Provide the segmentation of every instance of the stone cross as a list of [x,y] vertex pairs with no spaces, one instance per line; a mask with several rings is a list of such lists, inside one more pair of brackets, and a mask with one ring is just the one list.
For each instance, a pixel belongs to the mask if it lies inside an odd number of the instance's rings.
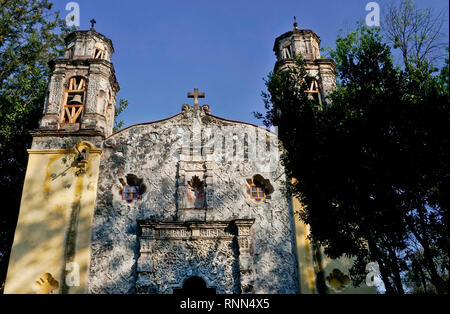
[[194,92],[190,92],[187,94],[188,98],[194,98],[194,108],[198,108],[199,104],[198,103],[198,98],[205,98],[205,93],[203,92],[198,92],[198,89],[196,88],[194,88]]
[[91,19],[90,21],[91,25],[91,29],[94,29],[94,25],[96,24],[96,20],[95,19]]

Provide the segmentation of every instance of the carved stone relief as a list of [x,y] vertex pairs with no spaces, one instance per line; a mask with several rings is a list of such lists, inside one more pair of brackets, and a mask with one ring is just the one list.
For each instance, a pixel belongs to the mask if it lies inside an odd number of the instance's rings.
[[177,190],[177,197],[178,201],[177,216],[178,220],[204,220],[207,209],[212,209],[213,191],[213,181],[212,170],[213,166],[212,162],[196,161],[179,161],[178,166],[178,170],[177,181],[178,185]]
[[59,110],[62,100],[61,101],[64,91],[64,87],[63,89],[64,81],[64,75],[54,75],[51,80],[50,84],[49,93],[48,106],[46,110],[45,114],[59,114],[60,112]]
[[185,279],[191,276],[198,276],[204,279],[210,287],[214,287],[218,293],[252,293],[253,274],[252,247],[252,239],[250,229],[254,221],[250,218],[232,221],[218,222],[192,222],[188,223],[176,222],[166,222],[138,221],[139,230],[140,254],[137,266],[138,277],[136,289],[138,293],[172,293],[173,289],[180,288]]

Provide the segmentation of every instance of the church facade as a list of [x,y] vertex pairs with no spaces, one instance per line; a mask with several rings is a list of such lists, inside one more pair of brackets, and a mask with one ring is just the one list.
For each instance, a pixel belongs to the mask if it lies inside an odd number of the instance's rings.
[[275,135],[266,130],[247,124],[222,119],[209,114],[209,106],[184,105],[182,112],[171,118],[157,122],[133,126],[115,134],[104,142],[94,219],[89,284],[89,291],[95,293],[112,292],[171,293],[176,289],[182,289],[184,281],[194,276],[204,280],[208,288],[213,288],[219,293],[298,293],[298,282],[293,225],[289,202],[283,194],[286,179],[278,159],[270,160],[267,156],[273,155],[277,149]]
[[[87,31],[75,31],[66,38],[67,49],[64,57],[50,62],[52,74],[40,127],[33,134],[18,223],[12,249],[4,293],[182,293],[193,287],[207,293],[317,293],[321,282],[329,292],[339,292],[348,288],[348,262],[329,260],[307,240],[308,227],[302,224],[294,214],[302,205],[287,194],[288,181],[282,163],[276,132],[243,122],[229,120],[213,115],[210,106],[198,102],[206,95],[196,89],[188,94],[194,105],[182,104],[180,113],[164,120],[134,125],[113,134],[115,101],[119,88],[111,59],[114,49],[111,41],[92,28]],[[322,103],[326,101],[326,95],[335,88],[334,60],[320,58],[320,39],[312,30],[299,30],[295,22],[294,29],[276,38],[274,49],[276,57],[275,72],[295,65],[293,56],[301,54],[305,60],[308,73],[308,93]]]

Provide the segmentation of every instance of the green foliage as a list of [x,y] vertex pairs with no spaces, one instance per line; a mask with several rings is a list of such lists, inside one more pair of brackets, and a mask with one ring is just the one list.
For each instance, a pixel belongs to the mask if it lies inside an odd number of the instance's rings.
[[448,55],[449,51],[449,47],[446,48],[447,52],[447,57],[446,57],[444,66],[441,71],[439,75],[439,81],[441,93],[445,94],[445,92],[449,90],[449,59]]
[[448,44],[448,36],[445,35],[446,12],[443,11],[436,13],[431,9],[427,8],[422,10],[416,7],[413,0],[395,0],[386,5],[383,18],[383,30],[386,35],[387,41],[391,44],[394,49],[398,49],[401,53],[403,64],[405,67],[412,63],[422,60],[427,60],[428,63],[433,64],[440,62],[445,55],[443,48]]
[[118,106],[115,107],[115,119],[114,123],[113,132],[119,131],[123,126],[124,125],[124,121],[122,120],[117,120],[117,117],[121,114],[122,114],[124,110],[128,107],[128,100],[124,99],[120,99]]
[[405,273],[411,266],[414,254],[423,249],[425,258],[421,265],[431,274],[429,280],[439,293],[444,293],[444,279],[448,271],[448,176],[448,89],[442,81],[449,80],[444,69],[441,78],[434,77],[428,62],[415,63],[404,70],[394,67],[390,47],[385,43],[379,28],[368,28],[360,24],[357,30],[337,39],[336,48],[329,53],[337,62],[336,73],[340,83],[337,90],[330,97],[330,101],[321,108],[306,97],[304,84],[299,84],[306,75],[303,62],[298,59],[298,69],[291,69],[278,74],[270,73],[266,85],[269,93],[262,93],[267,111],[265,115],[256,114],[267,125],[278,125],[279,137],[285,150],[284,163],[290,176],[297,179],[291,190],[305,205],[299,217],[310,226],[313,240],[324,247],[326,253],[333,259],[344,255],[357,258],[350,272],[355,286],[365,280],[365,265],[370,261],[377,261],[387,293],[404,293]]
[[28,156],[26,149],[30,147],[31,137],[28,131],[36,128],[40,119],[46,91],[49,72],[47,64],[50,59],[60,55],[63,48],[63,39],[69,30],[57,12],[52,10],[52,2],[45,0],[0,0],[0,187],[0,192],[3,202],[0,220],[0,282],[4,279],[8,255],[16,222]]

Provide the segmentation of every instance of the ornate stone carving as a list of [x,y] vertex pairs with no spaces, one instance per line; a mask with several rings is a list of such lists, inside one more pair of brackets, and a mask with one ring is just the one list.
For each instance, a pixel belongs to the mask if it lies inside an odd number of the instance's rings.
[[45,114],[60,114],[60,107],[62,104],[62,97],[64,93],[64,75],[57,75],[55,74],[52,78],[50,84],[49,91],[48,106],[47,106]]
[[178,174],[177,178],[178,186],[177,190],[178,208],[178,219],[185,220],[193,219],[196,220],[205,220],[206,210],[213,208],[213,183],[212,170],[213,166],[212,162],[198,161],[187,161],[181,160],[178,164]]
[[97,103],[98,93],[100,88],[99,81],[100,78],[97,76],[91,75],[88,86],[87,91],[86,109],[86,113],[95,113],[98,111],[97,108]]
[[39,280],[35,282],[33,286],[33,290],[38,294],[52,294],[59,286],[59,282],[55,279],[53,277],[50,273],[46,273],[42,275],[42,276]]
[[203,111],[207,114],[210,114],[210,106],[208,105],[204,105],[201,107]]
[[[198,223],[138,221],[140,233],[139,239],[140,245],[140,255],[137,266],[138,276],[137,290],[142,293],[170,293],[172,288],[179,288],[185,277],[194,274],[202,276],[217,284],[217,291],[223,293],[238,293],[242,288],[250,292],[248,286],[253,274],[248,274],[252,266],[252,259],[249,253],[250,233],[247,229],[253,224],[253,220],[240,220],[238,221],[210,222]],[[246,275],[244,288],[237,280],[238,271]],[[246,235],[240,235],[240,227],[248,231]],[[239,245],[235,244],[234,237],[238,238]],[[153,265],[159,265],[155,269]],[[245,241],[246,245],[242,245]]]

